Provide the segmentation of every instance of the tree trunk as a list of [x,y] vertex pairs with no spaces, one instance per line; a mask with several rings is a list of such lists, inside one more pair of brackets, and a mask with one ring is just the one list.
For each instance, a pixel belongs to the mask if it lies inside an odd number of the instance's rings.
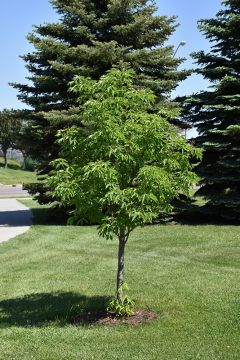
[[23,156],[23,159],[22,170],[26,170],[27,169],[26,162],[27,156],[23,153],[22,152]]
[[117,298],[120,303],[124,302],[123,301],[123,289],[121,288],[124,282],[124,256],[126,241],[126,237],[123,232],[122,234],[120,234],[118,238],[119,240],[118,258],[118,262],[117,281]]
[[3,151],[4,163],[4,167],[7,168],[7,151]]

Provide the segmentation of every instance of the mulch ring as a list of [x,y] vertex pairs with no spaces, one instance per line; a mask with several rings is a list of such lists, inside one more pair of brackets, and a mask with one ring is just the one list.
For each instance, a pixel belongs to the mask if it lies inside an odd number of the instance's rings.
[[157,315],[155,312],[147,310],[136,310],[133,316],[127,317],[120,317],[122,318],[117,317],[113,314],[108,312],[89,312],[85,314],[75,316],[70,320],[70,324],[75,325],[83,324],[88,325],[107,325],[111,326],[123,324],[131,325],[136,326],[142,323],[147,321],[151,321],[157,319]]

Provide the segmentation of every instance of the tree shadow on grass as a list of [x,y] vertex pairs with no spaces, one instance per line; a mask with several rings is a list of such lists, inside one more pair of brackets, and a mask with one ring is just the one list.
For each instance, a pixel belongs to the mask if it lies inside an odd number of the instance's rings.
[[197,226],[201,225],[205,226],[206,225],[227,226],[238,226],[240,225],[240,221],[238,220],[233,220],[224,218],[219,214],[209,214],[204,211],[204,207],[196,207],[191,210],[176,214],[173,219],[178,223],[184,225],[197,225]]
[[0,161],[0,168],[1,168],[7,169],[18,170],[22,170],[21,167],[21,165],[16,163],[17,164],[11,163],[8,162],[7,167],[5,168],[4,165],[3,161]]
[[26,295],[22,297],[4,300],[0,301],[0,328],[4,328],[13,326],[22,327],[42,327],[51,325],[61,327],[68,325],[71,318],[76,315],[86,313],[90,311],[103,311],[105,308],[109,298],[105,296],[99,296],[89,297],[80,294],[69,292],[59,292],[55,293],[42,293]]
[[38,207],[34,208],[31,208],[31,209],[33,216],[33,221],[34,225],[66,225],[68,217],[65,211],[58,208],[48,207],[36,208]]
[[[34,225],[61,225],[67,225],[68,220],[70,215],[68,214],[66,209],[57,207],[45,206],[47,207],[39,207],[33,208],[31,206],[31,210],[33,215],[33,221]],[[80,225],[74,225],[79,226],[84,225],[88,226],[93,225],[98,225],[98,223],[94,223],[86,220]]]

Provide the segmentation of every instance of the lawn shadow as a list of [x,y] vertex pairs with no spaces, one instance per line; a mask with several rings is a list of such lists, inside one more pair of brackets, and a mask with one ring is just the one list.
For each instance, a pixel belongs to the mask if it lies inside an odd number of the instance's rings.
[[86,313],[90,311],[103,311],[109,298],[105,296],[101,296],[87,297],[87,296],[71,292],[57,292],[55,293],[42,293],[25,295],[25,296],[17,298],[8,299],[0,301],[0,328],[4,328],[13,326],[22,327],[43,327],[52,324],[58,327],[69,325],[70,318],[76,315]]
[[16,170],[22,170],[21,167],[21,165],[20,164],[16,164],[8,163],[6,168],[5,167],[3,162],[0,162],[0,168],[9,169]]
[[[38,207],[31,207],[31,209],[33,216],[33,221],[34,225],[47,225],[49,226],[54,225],[58,225],[62,226],[67,225],[70,214],[69,216],[68,212],[69,210],[62,208],[56,206],[56,207],[49,205],[50,206]],[[93,225],[98,225],[98,223],[94,223],[86,220],[85,221],[80,224],[82,225],[72,224],[77,226],[86,225],[86,226]]]
[[205,212],[203,207],[198,207],[200,208],[196,208],[182,212],[179,213],[174,215],[173,220],[177,222],[176,223],[184,225],[194,225],[198,226],[203,225],[203,226],[207,225],[226,226],[230,225],[233,226],[238,226],[240,225],[240,221],[223,218],[220,214],[213,214],[209,215],[209,214]]
[[33,217],[33,221],[34,225],[65,225],[67,224],[67,220],[68,218],[66,213],[65,211],[58,208],[48,207],[41,207],[37,208],[31,208],[32,213]]

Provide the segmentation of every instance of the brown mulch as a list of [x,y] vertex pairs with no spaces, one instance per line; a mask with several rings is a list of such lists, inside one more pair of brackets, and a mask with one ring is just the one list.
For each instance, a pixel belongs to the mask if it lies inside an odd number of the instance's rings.
[[155,312],[147,310],[136,310],[133,316],[118,318],[114,314],[107,312],[89,312],[86,314],[78,315],[74,317],[70,320],[70,324],[75,325],[83,324],[90,325],[107,325],[111,326],[123,324],[131,325],[136,326],[142,323],[147,321],[151,321],[157,319],[157,315]]

